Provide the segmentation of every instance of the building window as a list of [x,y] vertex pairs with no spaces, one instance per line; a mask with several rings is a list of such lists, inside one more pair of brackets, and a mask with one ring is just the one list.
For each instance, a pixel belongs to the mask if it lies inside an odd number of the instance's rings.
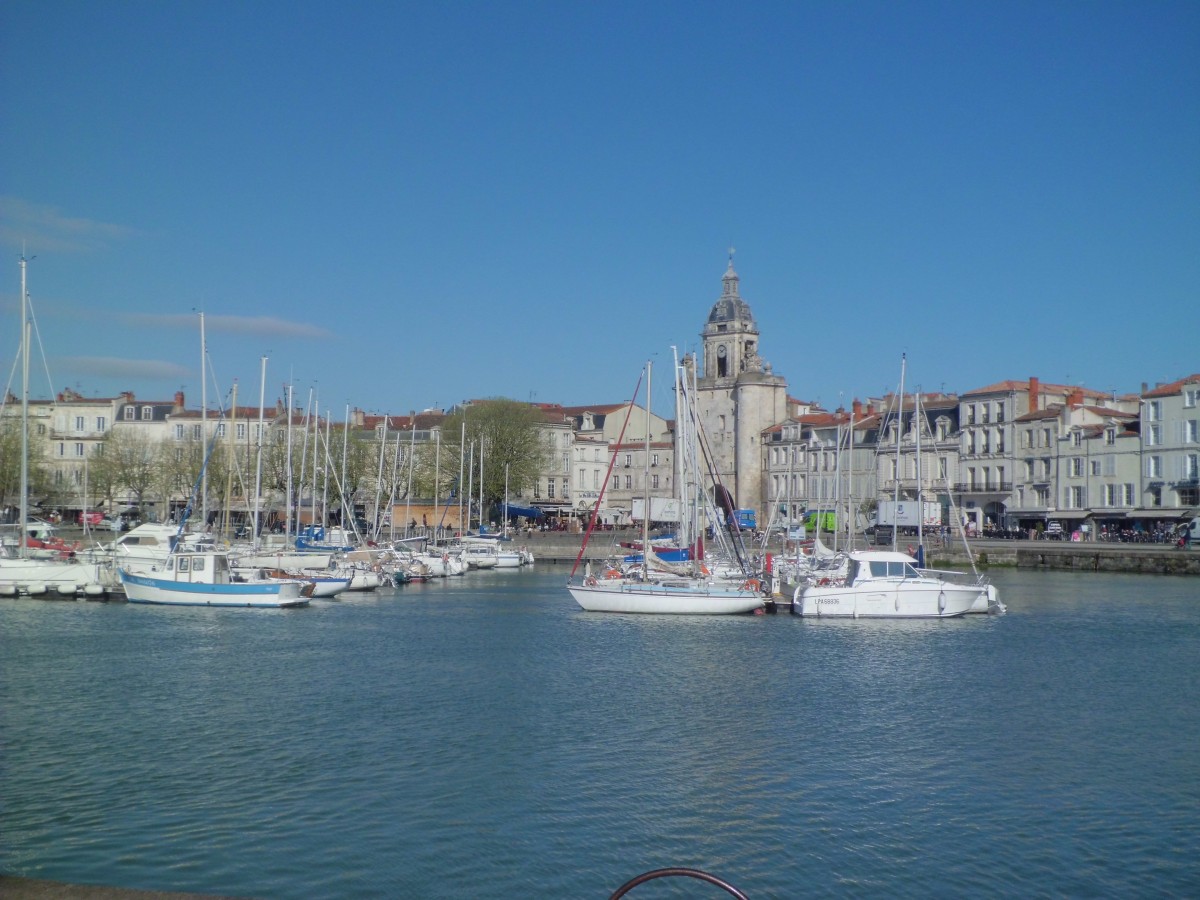
[[130,406],[126,406],[124,409],[124,416],[125,420],[133,420],[135,415],[134,407]]
[[[217,424],[216,428],[215,433],[218,438],[224,438],[226,435],[226,423],[222,422]],[[403,453],[403,450],[400,451]],[[400,457],[403,459],[403,456]]]
[[96,420],[96,430],[99,432],[104,432],[106,429],[106,417],[102,416],[98,416]]
[[1005,411],[1004,404],[1002,401],[997,403],[996,412],[996,423],[1002,423],[1005,421]]
[[141,412],[141,419],[145,421],[151,420],[153,415],[153,411],[152,407],[148,406],[143,406]]
[[652,485],[651,485],[654,490],[659,488],[659,474],[653,474],[652,477]]
[[184,428],[183,424],[175,424],[175,440],[183,440],[184,436]]
[[75,429],[78,433],[84,431],[85,427],[85,420],[83,416],[76,416],[75,419]]
[[240,440],[245,439],[247,433],[246,430],[246,424],[242,422],[238,422],[236,425],[236,439]]
[[1134,487],[1133,483],[1127,483],[1123,485],[1123,495],[1121,505],[1129,507],[1134,506]]
[[555,499],[555,491],[556,487],[554,478],[549,478],[547,484],[547,499]]
[[1073,431],[1071,434],[1071,444],[1076,447],[1081,446],[1082,440],[1082,436],[1081,432],[1077,431]]
[[1161,420],[1162,414],[1161,401],[1154,400],[1149,402],[1147,405],[1147,421],[1154,422]]
[[1197,406],[1197,401],[1200,396],[1200,390],[1196,389],[1186,389],[1184,392],[1184,408],[1193,408]]
[[1147,457],[1146,473],[1148,478],[1156,479],[1162,477],[1162,457],[1155,455]]
[[1162,444],[1162,426],[1159,424],[1152,424],[1148,430],[1146,442],[1147,446],[1156,446]]
[[631,454],[626,453],[624,460],[624,467],[628,469],[631,465]]
[[1184,464],[1184,478],[1187,480],[1193,480],[1200,477],[1200,457],[1196,454],[1190,454],[1185,457]]
[[1090,473],[1094,476],[1099,476],[1101,473],[1101,461],[1098,459],[1093,459],[1090,463]]
[[659,453],[654,453],[651,457],[651,466],[659,466]]
[[1105,432],[1105,444],[1110,446],[1115,444],[1116,431],[1115,428],[1108,428]]
[[1111,507],[1116,505],[1117,491],[1118,486],[1111,484],[1104,484],[1102,487],[1102,494],[1101,505],[1105,507]]
[[81,441],[75,444],[75,457],[84,457],[84,445]]
[[1073,486],[1069,488],[1069,507],[1075,509],[1080,509],[1084,507],[1085,503],[1085,496],[1083,486]]
[[1198,420],[1193,419],[1184,422],[1184,430],[1183,439],[1184,443],[1196,443],[1198,439]]
[[632,490],[632,475],[625,475],[625,490]]
[[65,443],[60,442],[58,446],[58,457],[65,457]]
[[198,423],[192,426],[192,440],[200,440],[202,436],[201,433],[201,427]]

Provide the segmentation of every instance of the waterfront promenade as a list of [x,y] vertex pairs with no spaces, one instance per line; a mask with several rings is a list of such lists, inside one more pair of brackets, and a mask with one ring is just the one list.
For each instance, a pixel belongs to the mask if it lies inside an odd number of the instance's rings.
[[[1148,574],[1200,575],[1200,548],[1185,550],[1162,544],[1087,542],[1064,542],[1048,540],[1005,540],[977,539],[969,544],[979,566],[984,567],[1000,566],[1037,569],[1058,569]],[[529,547],[539,563],[572,565],[579,551],[581,538],[579,534],[561,531],[535,532],[514,536],[514,543]],[[584,558],[588,560],[600,560],[620,550],[618,542],[641,539],[635,530],[613,531],[596,532],[590,540]],[[939,541],[926,543],[926,549],[932,566],[966,568],[970,563],[961,541],[942,547]],[[768,543],[767,551],[779,555],[783,550],[782,541],[777,538]],[[900,550],[916,542],[912,537],[900,541]]]

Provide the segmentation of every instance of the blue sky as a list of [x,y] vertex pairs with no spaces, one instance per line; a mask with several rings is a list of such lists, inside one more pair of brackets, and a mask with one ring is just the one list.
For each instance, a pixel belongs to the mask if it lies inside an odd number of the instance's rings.
[[[400,413],[493,395],[574,405],[626,400],[646,359],[657,358],[655,406],[666,413],[670,346],[694,351],[733,246],[742,289],[761,330],[760,351],[796,397],[832,406],[897,387],[900,353],[908,353],[907,387],[959,391],[1026,376],[1124,393],[1200,370],[1200,3],[1148,2],[451,3],[75,2],[9,0],[0,9],[0,239],[8,262],[0,275],[0,359],[7,379],[18,345],[19,254],[26,248],[31,296],[53,388],[164,400],[180,389],[200,399],[198,310],[205,311],[214,396],[239,380],[239,401],[257,402],[261,356],[268,356],[268,403],[294,383],[299,406],[315,388],[323,409]],[[49,395],[40,355],[34,355],[34,395]]]

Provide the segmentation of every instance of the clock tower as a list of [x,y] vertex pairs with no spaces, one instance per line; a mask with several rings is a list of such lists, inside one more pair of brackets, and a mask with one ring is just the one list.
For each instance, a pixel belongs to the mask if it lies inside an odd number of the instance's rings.
[[765,521],[765,492],[761,436],[766,429],[785,420],[787,412],[787,386],[784,377],[771,373],[771,366],[758,355],[759,333],[748,303],[740,296],[740,279],[734,268],[732,248],[720,295],[712,307],[701,335],[703,357],[696,383],[697,410],[713,457],[713,463],[725,488],[730,491],[738,508],[754,508],[761,523]]

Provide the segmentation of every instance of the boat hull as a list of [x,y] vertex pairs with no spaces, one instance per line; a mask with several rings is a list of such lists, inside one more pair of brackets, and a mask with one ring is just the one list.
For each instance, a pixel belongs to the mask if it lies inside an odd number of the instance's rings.
[[984,587],[933,583],[922,585],[907,583],[899,584],[871,583],[860,587],[832,587],[808,586],[797,589],[793,601],[793,612],[802,616],[858,618],[950,618],[964,615],[972,609],[982,594],[986,597],[986,591]]
[[690,615],[724,615],[748,613],[764,607],[764,597],[757,591],[710,587],[698,588],[691,586],[648,585],[640,583],[608,581],[592,585],[571,585],[568,589],[581,608],[587,611],[600,612]]
[[301,595],[304,583],[276,581],[211,584],[173,581],[120,570],[120,574],[127,600],[132,603],[168,605],[278,608],[308,605],[309,598]]

